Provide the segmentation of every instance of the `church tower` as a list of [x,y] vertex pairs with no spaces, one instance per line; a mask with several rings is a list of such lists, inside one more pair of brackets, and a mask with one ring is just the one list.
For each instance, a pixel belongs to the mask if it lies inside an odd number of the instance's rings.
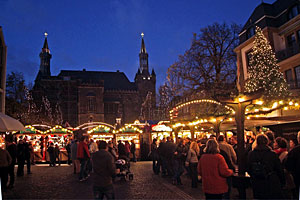
[[143,119],[145,120],[149,120],[153,118],[154,109],[156,108],[156,75],[153,68],[151,75],[149,72],[148,54],[146,50],[144,39],[144,34],[142,33],[141,49],[139,55],[139,63],[140,65],[137,72],[135,76],[135,84],[137,85],[139,93],[141,105],[142,105],[142,109],[141,114]]
[[42,77],[47,77],[51,76],[50,67],[50,60],[52,56],[49,49],[47,39],[48,34],[46,32],[45,34],[45,38],[43,47],[41,53],[39,54],[40,60],[40,67],[37,78],[38,79]]

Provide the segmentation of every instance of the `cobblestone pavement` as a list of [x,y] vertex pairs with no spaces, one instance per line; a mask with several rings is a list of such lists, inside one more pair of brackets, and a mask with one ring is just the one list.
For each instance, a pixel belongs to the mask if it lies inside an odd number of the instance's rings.
[[[29,175],[25,174],[24,177],[16,177],[16,183],[14,188],[3,193],[3,199],[93,199],[92,187],[92,183],[91,179],[81,182],[78,181],[78,175],[73,174],[73,167],[65,164],[59,167],[50,167],[44,164],[32,166],[33,174]],[[190,187],[191,183],[190,179],[185,175],[182,176],[183,185],[179,186],[175,186],[171,184],[171,178],[163,178],[152,173],[152,162],[138,162],[131,164],[131,170],[134,174],[134,179],[131,181],[127,180],[126,182],[117,179],[114,185],[117,199],[204,199],[200,183],[196,189]],[[237,198],[237,190],[233,188],[232,197]]]

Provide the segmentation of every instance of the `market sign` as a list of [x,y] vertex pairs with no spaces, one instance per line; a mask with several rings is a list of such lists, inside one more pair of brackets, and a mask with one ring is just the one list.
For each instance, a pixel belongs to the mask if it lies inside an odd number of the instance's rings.
[[152,131],[161,132],[171,132],[172,130],[173,129],[165,125],[156,125],[152,127]]

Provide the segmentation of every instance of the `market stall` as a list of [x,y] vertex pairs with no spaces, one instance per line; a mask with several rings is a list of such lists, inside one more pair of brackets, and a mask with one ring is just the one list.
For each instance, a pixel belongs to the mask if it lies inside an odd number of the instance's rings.
[[125,143],[125,141],[128,141],[131,145],[131,143],[133,140],[136,146],[136,157],[139,158],[141,154],[140,149],[141,140],[140,142],[141,136],[141,135],[143,132],[142,130],[131,125],[126,125],[125,127],[121,128],[118,130],[114,131],[117,143],[119,141],[123,142],[121,143]]
[[4,148],[5,146],[5,133],[0,133],[0,148]]
[[44,151],[43,146],[44,148],[43,141],[46,135],[42,132],[44,131],[39,130],[34,127],[30,125],[26,125],[24,131],[17,132],[15,135],[18,143],[20,139],[21,140],[26,139],[26,141],[32,145],[34,153],[33,157],[33,161],[42,161],[43,159],[43,153]]
[[[44,132],[46,136],[45,137],[45,143],[46,143],[48,147],[50,143],[53,143],[55,147],[57,144],[60,150],[60,159],[61,161],[65,161],[68,160],[68,154],[65,148],[68,142],[68,141],[72,140],[73,136],[73,131],[70,130],[62,127],[58,125],[56,125],[56,126]],[[49,157],[47,154],[46,159],[48,161],[49,161]]]
[[172,128],[168,126],[161,124],[159,124],[157,125],[152,126],[151,133],[151,141],[153,141],[153,139],[157,139],[159,141],[163,139],[164,138],[168,137],[172,137],[174,141],[175,137],[172,133]]
[[100,140],[108,142],[112,140],[115,136],[114,132],[113,134],[113,129],[111,127],[104,125],[99,125],[88,131],[88,133],[91,139],[95,140],[93,141],[98,141]]

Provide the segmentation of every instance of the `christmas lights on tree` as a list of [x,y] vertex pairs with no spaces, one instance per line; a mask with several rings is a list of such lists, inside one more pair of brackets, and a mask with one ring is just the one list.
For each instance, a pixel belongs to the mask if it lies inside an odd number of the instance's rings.
[[259,27],[256,27],[256,31],[255,38],[253,44],[252,52],[250,54],[248,73],[248,79],[245,85],[245,92],[251,93],[256,91],[260,89],[264,89],[263,98],[268,101],[275,99],[283,99],[289,96],[290,92],[289,94],[287,83],[283,76],[283,73],[279,72],[280,67],[277,63],[277,60],[271,46]]

